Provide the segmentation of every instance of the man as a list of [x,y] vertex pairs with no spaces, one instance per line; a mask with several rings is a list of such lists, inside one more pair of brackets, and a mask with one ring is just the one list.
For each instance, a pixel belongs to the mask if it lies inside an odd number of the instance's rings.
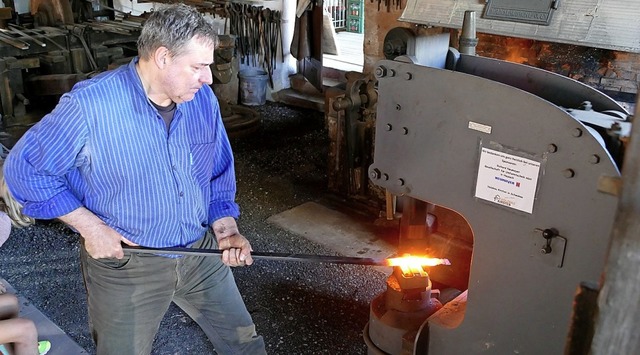
[[[235,220],[240,213],[235,198],[235,176],[232,153],[221,119],[218,102],[209,86],[212,82],[211,66],[217,38],[213,24],[190,6],[179,4],[159,8],[146,20],[138,40],[138,56],[130,64],[77,84],[71,92],[64,95],[54,110],[26,133],[9,153],[4,169],[9,190],[23,206],[23,213],[38,219],[58,218],[72,227],[82,236],[81,263],[86,286],[90,324],[98,354],[149,354],[160,323],[171,302],[175,302],[201,326],[219,354],[265,354],[263,338],[255,334],[255,327],[239,293],[229,266],[252,265],[250,242],[239,233]],[[141,254],[124,252],[121,243],[157,248],[181,246],[225,249],[222,258]]]

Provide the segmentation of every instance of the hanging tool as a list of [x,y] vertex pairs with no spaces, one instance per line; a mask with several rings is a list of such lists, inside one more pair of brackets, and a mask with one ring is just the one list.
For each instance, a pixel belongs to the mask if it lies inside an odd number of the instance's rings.
[[262,64],[266,71],[268,75],[269,84],[272,89],[274,88],[273,79],[272,50],[272,40],[270,27],[271,15],[271,10],[268,8],[266,8],[261,11],[259,15],[260,23],[260,35],[262,50],[263,62]]
[[246,4],[230,3],[225,6],[225,13],[229,20],[229,33],[236,36],[237,46],[240,55],[241,63],[256,67],[262,67],[269,75],[269,83],[273,89],[273,73],[276,68],[277,53],[279,44],[282,51],[281,56],[284,59],[284,54],[281,43],[282,38],[281,31],[281,15],[280,11],[263,8],[263,6],[254,6]]
[[273,11],[272,16],[276,26],[276,31],[277,37],[276,41],[279,43],[281,51],[280,50],[281,58],[281,62],[284,63],[284,47],[282,43],[281,22],[281,12],[279,11]]

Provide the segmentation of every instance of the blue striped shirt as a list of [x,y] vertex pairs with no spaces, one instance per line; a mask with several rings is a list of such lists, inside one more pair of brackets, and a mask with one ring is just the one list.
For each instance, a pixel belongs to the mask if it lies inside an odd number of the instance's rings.
[[239,217],[239,208],[234,201],[236,189],[233,155],[221,118],[218,102],[210,87],[205,85],[197,92],[193,100],[178,104],[168,135],[163,119],[147,98],[135,68],[137,57],[129,64],[76,84],[72,91],[63,95],[55,109],[29,130],[12,149],[4,164],[5,179],[12,194],[24,206],[23,214],[40,219],[57,218],[83,206],[134,243],[150,247],[186,246],[200,238],[213,221],[223,217]]

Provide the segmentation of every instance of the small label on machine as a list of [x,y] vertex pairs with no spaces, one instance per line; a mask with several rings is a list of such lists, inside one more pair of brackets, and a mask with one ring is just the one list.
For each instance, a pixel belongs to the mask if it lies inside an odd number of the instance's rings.
[[491,126],[478,123],[477,122],[469,121],[468,126],[468,128],[474,130],[485,133],[490,134],[491,134],[492,128]]
[[532,213],[540,168],[540,162],[533,160],[495,150],[489,149],[483,147],[481,152],[475,193],[475,197],[528,213]]

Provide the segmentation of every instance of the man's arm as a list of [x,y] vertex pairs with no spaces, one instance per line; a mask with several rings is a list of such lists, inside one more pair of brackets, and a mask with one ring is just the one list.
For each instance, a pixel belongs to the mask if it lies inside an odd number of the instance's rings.
[[120,259],[124,256],[121,241],[131,245],[136,245],[129,241],[115,230],[107,225],[93,213],[84,207],[81,207],[73,211],[58,218],[76,230],[84,240],[84,245],[89,255],[95,259],[104,258],[116,258]]
[[71,98],[69,94],[65,94],[60,100],[54,111],[43,118],[26,132],[14,146],[5,160],[3,168],[5,181],[12,196],[22,207],[22,213],[27,216],[38,219],[53,219],[70,212],[82,206],[81,202],[69,189],[67,180],[65,176],[68,172],[77,167],[77,160],[86,140],[88,133],[88,127],[82,117],[83,113],[76,101]]

